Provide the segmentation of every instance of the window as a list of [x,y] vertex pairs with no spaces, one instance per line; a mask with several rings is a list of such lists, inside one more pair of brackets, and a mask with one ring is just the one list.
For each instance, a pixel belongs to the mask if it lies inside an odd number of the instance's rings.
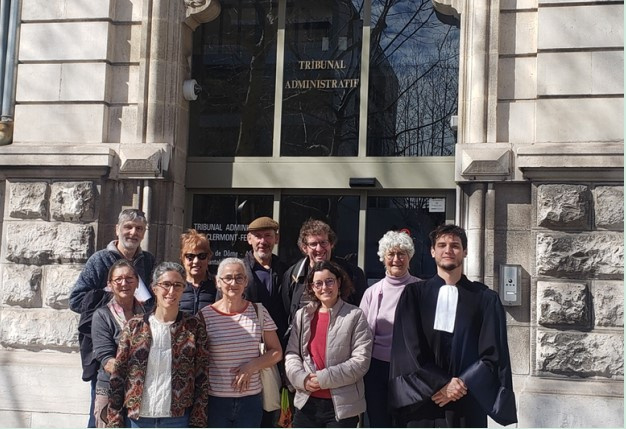
[[254,219],[261,216],[273,217],[273,195],[216,195],[194,194],[193,199],[193,205],[191,227],[204,234],[209,238],[214,255],[209,265],[210,271],[215,274],[219,261],[227,257],[243,257],[250,247],[247,243],[247,226]]
[[372,0],[372,7],[369,96],[368,105],[368,133],[367,156],[448,156],[454,153],[455,136],[449,126],[451,116],[457,112],[459,29],[442,23],[437,16],[432,6],[432,0]]
[[[193,77],[202,85],[203,93],[191,104],[189,150],[190,156],[228,157],[243,156],[266,157],[335,157],[348,156],[395,157],[452,156],[456,137],[450,127],[450,118],[457,112],[459,29],[441,21],[433,7],[432,0],[329,0],[307,1],[275,0],[222,0],[222,14],[214,21],[200,26],[194,34]],[[367,85],[367,100],[360,100],[363,85]],[[364,36],[370,40],[369,46],[363,46]],[[369,76],[369,82],[361,82],[361,76]],[[278,35],[283,29],[284,37],[279,43]],[[363,118],[368,122],[366,127],[359,123]],[[277,76],[283,78],[276,89]]]
[[281,259],[290,264],[294,263],[303,256],[297,245],[300,228],[305,221],[310,218],[321,220],[329,224],[339,238],[332,252],[333,256],[346,257],[356,263],[356,257],[358,249],[359,196],[323,196],[319,195],[301,196],[293,196],[284,196],[281,200],[281,234],[279,247]]
[[218,18],[197,28],[194,34],[192,75],[204,89],[197,100],[190,104],[190,119],[189,156],[271,156],[273,127],[276,62],[277,6],[275,1],[265,0],[254,1],[220,0],[222,12]]
[[430,245],[428,234],[437,226],[446,222],[445,207],[447,202],[445,198],[432,198],[400,196],[402,197],[369,197],[367,202],[366,245],[365,266],[366,276],[370,284],[385,276],[385,268],[378,255],[378,242],[388,230],[404,230],[411,236],[416,251],[410,263],[410,273],[421,278],[428,278],[436,274],[436,267],[430,253]]
[[285,61],[281,137],[281,156],[357,156],[358,147],[359,100],[363,22],[360,15],[361,5],[350,0],[319,0],[307,2],[289,2],[287,8],[285,39]]

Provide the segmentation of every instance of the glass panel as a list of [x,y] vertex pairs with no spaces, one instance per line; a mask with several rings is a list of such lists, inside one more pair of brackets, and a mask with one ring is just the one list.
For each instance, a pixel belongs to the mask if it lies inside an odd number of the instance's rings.
[[189,156],[272,156],[272,146],[275,85],[277,18],[277,1],[263,0],[252,1],[234,0],[220,0],[222,12],[218,18],[197,28],[194,33],[193,52],[193,76],[204,89],[197,100],[190,103],[190,121]]
[[368,112],[368,133],[367,156],[448,156],[454,153],[455,136],[450,127],[450,117],[457,113],[459,43],[459,28],[442,23],[433,9],[432,0],[372,0],[372,18]]
[[303,256],[297,245],[300,228],[307,219],[312,218],[321,220],[329,224],[338,237],[337,244],[332,252],[333,256],[348,257],[356,266],[357,262],[358,236],[359,198],[355,196],[283,196],[281,203],[280,255],[281,259],[291,265]]
[[219,261],[227,257],[242,257],[251,248],[247,243],[247,225],[257,217],[266,216],[273,217],[273,195],[215,195],[195,194],[193,198],[192,219],[191,227],[202,233],[205,233],[211,242],[211,247],[214,254],[209,266],[211,272],[215,274]]
[[377,254],[378,250],[378,242],[387,231],[406,229],[412,237],[415,249],[415,253],[411,261],[410,268],[411,274],[421,278],[430,278],[436,273],[436,267],[430,253],[430,245],[428,234],[437,226],[445,222],[445,198],[434,199],[422,197],[369,197],[368,202],[366,230],[365,272],[370,285],[385,276],[384,265]]
[[287,1],[285,43],[285,59],[283,93],[281,151],[281,156],[356,156],[358,151],[358,124],[361,50],[363,22],[361,16],[362,0],[319,0],[315,1]]

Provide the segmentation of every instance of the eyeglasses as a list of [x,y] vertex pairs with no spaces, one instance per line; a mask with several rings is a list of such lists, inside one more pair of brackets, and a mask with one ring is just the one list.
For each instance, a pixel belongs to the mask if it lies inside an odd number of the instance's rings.
[[315,242],[309,242],[305,244],[312,250],[317,248],[319,244],[322,248],[327,248],[330,244],[331,243],[327,240],[321,240],[323,241]]
[[112,278],[110,281],[116,285],[120,286],[121,285],[125,282],[128,284],[133,284],[137,282],[137,278],[133,277],[120,277],[116,278]]
[[391,251],[393,252],[389,252],[384,256],[389,260],[393,260],[395,256],[396,257],[402,260],[408,257],[408,255],[406,252],[402,251],[395,252]]
[[156,283],[156,286],[158,286],[167,291],[171,290],[172,288],[177,292],[181,291],[185,288],[185,284],[184,283],[176,282],[159,282],[161,283]]
[[311,283],[311,285],[314,290],[319,290],[325,285],[330,288],[334,287],[336,284],[336,280],[333,278],[328,278],[322,281],[320,280]]
[[187,261],[190,262],[194,261],[196,257],[200,260],[205,260],[208,258],[209,254],[204,252],[202,253],[197,254],[191,253],[185,253],[184,256]]
[[244,284],[246,280],[246,276],[238,276],[232,277],[228,276],[230,277],[220,277],[220,280],[224,282],[224,283],[231,284],[235,283],[239,285],[240,285]]

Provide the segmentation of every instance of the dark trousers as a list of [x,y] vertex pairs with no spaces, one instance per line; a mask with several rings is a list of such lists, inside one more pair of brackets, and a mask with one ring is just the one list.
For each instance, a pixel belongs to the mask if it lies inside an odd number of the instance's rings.
[[280,413],[280,410],[276,410],[270,412],[263,410],[263,414],[260,427],[263,428],[273,428],[278,427],[277,424]]
[[392,427],[392,417],[388,408],[388,384],[390,363],[373,358],[372,357],[369,369],[364,378],[365,388],[365,395],[367,406],[367,413],[369,421],[369,426],[373,428],[387,428]]
[[327,399],[310,397],[302,409],[296,409],[293,421],[293,428],[318,428],[322,427],[331,428],[340,428],[357,427],[359,419],[357,416],[347,418],[337,421],[335,417],[335,413],[332,399]]

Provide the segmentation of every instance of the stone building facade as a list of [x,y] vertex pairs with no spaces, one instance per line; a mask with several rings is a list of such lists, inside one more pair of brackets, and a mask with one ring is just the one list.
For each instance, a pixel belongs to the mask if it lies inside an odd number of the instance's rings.
[[[396,192],[406,188],[457,197],[444,217],[467,228],[469,239],[467,276],[500,290],[500,264],[521,266],[521,305],[506,308],[520,427],[623,427],[624,324],[623,53],[623,1],[548,0],[432,0],[437,11],[460,21],[460,49],[457,141],[455,155],[446,159],[385,159],[377,163],[360,156],[333,161],[310,159],[253,158],[205,161],[187,155],[190,104],[183,95],[183,82],[192,77],[190,62],[194,30],[220,15],[219,1],[149,0],[20,0],[20,10],[14,116],[2,119],[0,160],[0,427],[84,427],[90,390],[82,380],[77,348],[77,315],[68,310],[68,295],[86,258],[112,240],[116,216],[123,207],[142,207],[151,223],[143,245],[161,260],[177,260],[179,233],[191,225],[192,195],[201,185],[215,193],[249,192],[254,189],[311,188],[297,173],[304,162],[328,179],[318,186],[338,195],[352,191],[347,183],[357,165],[363,177],[377,177],[380,187]],[[251,175],[269,166],[282,177]]]

